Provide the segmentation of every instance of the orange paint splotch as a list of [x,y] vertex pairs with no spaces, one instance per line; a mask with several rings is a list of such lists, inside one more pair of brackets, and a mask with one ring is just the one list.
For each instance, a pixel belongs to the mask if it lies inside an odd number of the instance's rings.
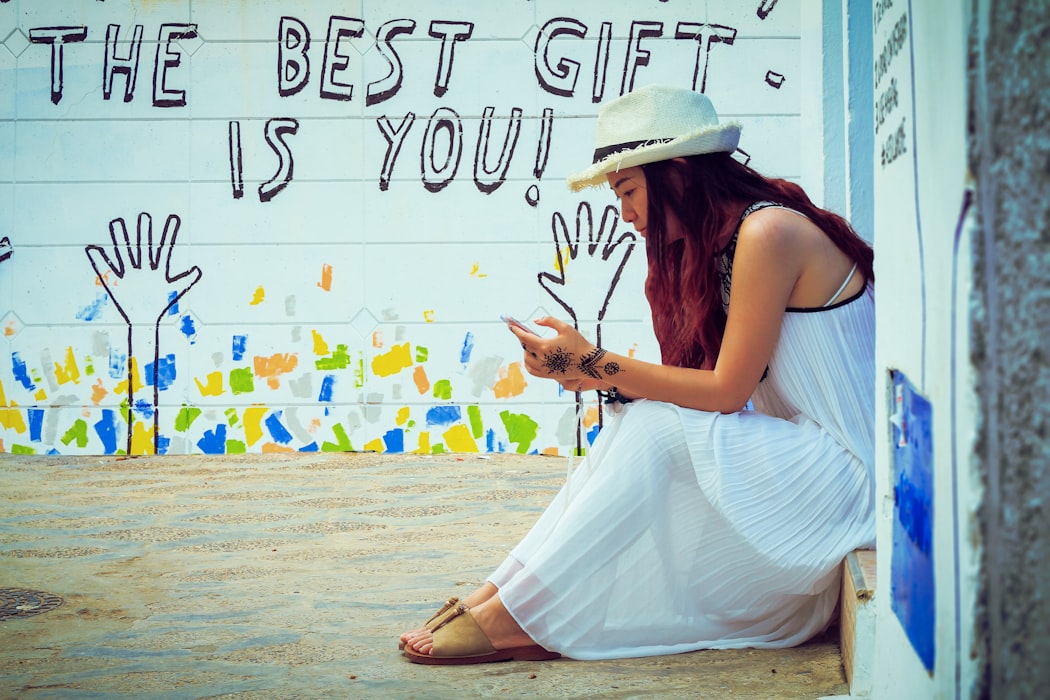
[[326,356],[330,354],[330,350],[328,345],[321,334],[317,330],[312,330],[313,346],[313,351],[316,356]]
[[195,378],[195,381],[202,396],[218,396],[222,394],[224,390],[223,385],[223,375],[221,371],[210,372],[206,377],[204,384],[200,379]]
[[500,367],[498,373],[500,377],[493,386],[494,393],[496,398],[508,398],[520,395],[522,394],[527,384],[520,362],[513,362],[506,368]]
[[321,281],[317,283],[317,286],[325,291],[331,291],[332,273],[332,266],[329,264],[323,264]]
[[256,377],[266,378],[268,386],[272,389],[277,389],[280,385],[279,376],[292,371],[298,366],[298,356],[294,353],[278,353],[269,357],[255,356],[254,361],[254,373]]
[[261,449],[262,453],[291,453],[296,451],[293,448],[272,442],[268,442],[263,444]]
[[630,358],[634,358],[636,354],[638,346],[635,344],[629,349],[628,353],[628,357]]
[[101,379],[98,380],[92,387],[92,393],[91,397],[92,403],[96,406],[98,406],[108,393],[103,384]]
[[312,434],[317,432],[321,427],[321,422],[319,418],[315,418],[311,420],[311,421],[307,429],[308,432]]
[[585,412],[583,419],[583,423],[587,428],[591,427],[597,423],[599,419],[600,410],[598,406],[589,406]]
[[404,343],[394,346],[386,353],[375,356],[372,361],[372,370],[378,376],[382,377],[394,375],[406,368],[412,366],[413,362],[410,349],[410,343]]
[[5,325],[3,333],[7,337],[14,336],[17,332],[16,323],[12,320]]
[[548,456],[560,456],[559,448],[555,446],[556,447],[547,447],[542,450],[542,454]]
[[383,341],[383,335],[382,331],[377,329],[372,335],[372,346],[377,349],[382,348],[384,344]]
[[425,395],[430,389],[431,385],[426,373],[425,368],[421,365],[417,365],[414,370],[413,375],[413,380],[420,395]]
[[260,304],[264,300],[265,296],[265,291],[263,287],[259,286],[255,291],[251,300],[250,303],[252,306]]

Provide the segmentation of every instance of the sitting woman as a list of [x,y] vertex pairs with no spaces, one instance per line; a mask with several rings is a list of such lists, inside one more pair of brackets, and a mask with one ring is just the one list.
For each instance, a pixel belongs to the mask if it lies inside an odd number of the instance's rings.
[[648,86],[601,107],[594,165],[568,180],[575,190],[608,182],[620,203],[621,215],[645,240],[649,268],[645,288],[662,357],[660,365],[612,353],[591,343],[569,324],[547,317],[536,322],[558,333],[545,339],[514,328],[531,375],[553,379],[569,390],[599,390],[617,407],[576,472],[526,536],[480,589],[461,600],[452,599],[422,627],[400,636],[404,656],[416,663],[457,664],[505,660],[606,659],[678,653],[707,648],[784,647],[800,644],[827,627],[837,604],[840,563],[849,551],[874,544],[874,324],[872,250],[841,217],[815,206],[797,184],[761,176],[732,157],[739,139],[740,125],[720,122],[706,96],[687,90]]

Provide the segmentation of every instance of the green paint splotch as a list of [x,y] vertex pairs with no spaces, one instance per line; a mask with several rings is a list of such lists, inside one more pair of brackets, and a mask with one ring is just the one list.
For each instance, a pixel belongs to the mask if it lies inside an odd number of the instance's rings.
[[233,439],[227,439],[225,449],[226,454],[244,454],[248,451],[245,442]]
[[429,352],[427,347],[421,346],[416,346],[416,363],[421,364],[426,363],[428,360]]
[[196,419],[203,412],[199,408],[187,406],[183,406],[176,418],[175,423],[175,430],[179,432],[186,432],[191,426]]
[[346,452],[353,451],[353,447],[345,430],[341,424],[337,423],[332,426],[332,431],[336,438],[337,442],[333,443],[328,441],[323,442],[321,448],[322,452]]
[[78,419],[61,438],[62,443],[67,446],[75,440],[78,447],[85,448],[88,442],[87,428],[87,424],[83,419]]
[[517,453],[526,454],[537,436],[538,424],[525,414],[513,414],[508,411],[502,411],[500,416],[508,435],[509,442],[518,444]]
[[320,358],[316,360],[315,365],[318,370],[327,371],[345,369],[349,366],[352,360],[346,344],[338,344],[335,350],[329,356]]
[[230,385],[234,394],[249,393],[254,392],[253,370],[249,367],[230,370]]
[[438,399],[443,400],[450,400],[452,397],[452,386],[450,380],[446,379],[441,379],[435,383],[433,391],[433,396]]
[[480,407],[476,405],[470,405],[467,409],[467,413],[473,437],[477,439],[481,438],[484,433],[484,429]]

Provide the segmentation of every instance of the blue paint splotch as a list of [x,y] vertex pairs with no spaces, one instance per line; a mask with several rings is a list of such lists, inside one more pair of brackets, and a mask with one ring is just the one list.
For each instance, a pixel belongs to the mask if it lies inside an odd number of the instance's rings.
[[198,448],[205,454],[224,454],[226,446],[226,426],[223,422],[216,425],[215,430],[205,431],[202,437],[197,443]]
[[14,377],[26,390],[31,391],[35,390],[35,386],[28,374],[26,363],[21,358],[18,352],[12,352],[12,372]]
[[111,346],[109,355],[108,370],[110,378],[117,379],[125,379],[127,374],[127,355],[116,350]]
[[158,390],[164,390],[169,388],[172,384],[176,377],[176,367],[174,354],[169,354],[164,357],[159,357],[155,370],[154,363],[148,363],[145,368],[145,381],[147,385],[153,386],[155,378]]
[[37,408],[31,408],[27,410],[27,417],[29,422],[30,442],[41,442],[42,429],[44,414],[44,410]]
[[179,296],[178,292],[173,292],[169,293],[168,297],[169,305],[167,313],[168,316],[176,316],[179,312],[179,308],[177,303]]
[[80,309],[76,314],[76,319],[87,321],[95,321],[101,314],[108,302],[108,294],[102,291],[98,291],[95,301]]
[[331,402],[332,400],[334,385],[336,380],[334,375],[326,375],[323,380],[322,383],[318,398],[318,402]]
[[319,448],[315,440],[309,444],[304,446],[299,449],[299,452],[318,452]]
[[140,416],[145,420],[151,420],[155,414],[156,408],[151,401],[148,401],[144,399],[141,399],[134,402],[134,410],[135,414]]
[[247,336],[243,335],[234,335],[232,341],[232,353],[234,361],[239,361],[243,358],[246,351]]
[[111,409],[103,409],[102,416],[99,421],[94,424],[94,429],[103,445],[104,454],[115,454],[117,447],[117,413]]
[[391,453],[400,453],[404,452],[404,433],[402,429],[392,429],[383,436],[384,447],[386,452]]
[[430,408],[427,412],[426,417],[426,422],[428,426],[443,426],[452,424],[458,422],[461,418],[461,408],[456,405],[441,405]]
[[474,337],[472,333],[467,332],[464,339],[460,354],[460,362],[465,365],[469,363],[472,352],[474,348]]
[[190,342],[190,344],[195,344],[197,333],[196,325],[193,317],[187,314],[180,319],[179,329]]
[[287,444],[291,442],[293,438],[292,434],[281,423],[280,418],[283,412],[277,411],[272,413],[266,418],[265,423],[273,440],[280,444]]

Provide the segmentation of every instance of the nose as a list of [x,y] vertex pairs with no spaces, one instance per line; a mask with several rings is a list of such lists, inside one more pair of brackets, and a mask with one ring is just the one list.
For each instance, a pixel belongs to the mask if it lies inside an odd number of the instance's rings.
[[636,214],[627,202],[621,200],[620,204],[621,216],[622,220],[626,223],[631,223],[636,218]]

